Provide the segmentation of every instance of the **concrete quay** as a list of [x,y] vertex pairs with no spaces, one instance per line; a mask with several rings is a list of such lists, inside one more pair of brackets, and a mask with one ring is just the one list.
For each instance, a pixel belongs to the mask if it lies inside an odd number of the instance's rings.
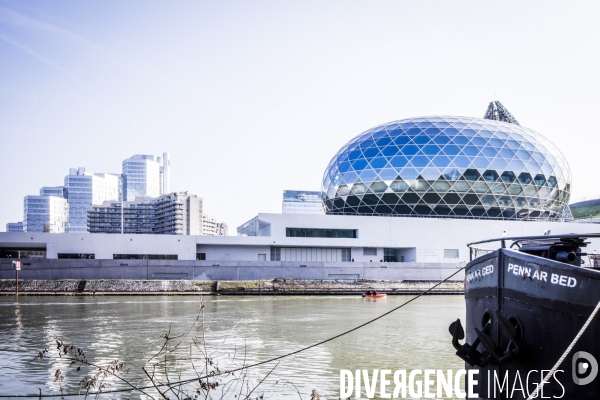
[[[244,281],[225,281],[153,280],[149,281],[143,280],[19,280],[19,295],[202,295],[358,295],[368,290],[376,290],[383,293],[392,294],[418,294],[430,289],[439,282],[432,281],[397,281],[377,280],[335,281],[284,279],[274,279],[270,280]],[[463,294],[463,282],[448,281],[431,290],[430,294]],[[7,295],[15,295],[15,280],[3,279],[0,282],[0,294]]]

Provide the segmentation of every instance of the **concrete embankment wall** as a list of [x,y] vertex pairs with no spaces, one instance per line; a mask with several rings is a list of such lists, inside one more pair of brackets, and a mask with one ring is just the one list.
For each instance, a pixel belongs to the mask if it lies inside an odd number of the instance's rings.
[[[259,262],[225,261],[169,261],[147,260],[76,260],[54,259],[23,259],[19,278],[34,280],[90,279],[170,280],[257,280],[280,279],[327,280],[341,279],[346,280],[358,279],[377,280],[405,280],[436,281],[443,280],[465,265],[462,263],[378,263],[328,262],[288,262],[266,261]],[[0,279],[14,279],[15,275],[11,259],[0,259]],[[451,279],[461,282],[464,278],[464,271],[461,271]]]
[[[464,282],[454,281],[439,282],[423,281],[384,281],[362,280],[351,281],[345,280],[332,281],[285,279],[262,280],[256,281],[203,281],[181,280],[111,280],[19,280],[19,293],[27,295],[144,295],[179,294],[194,295],[199,294],[246,295],[357,295],[370,290],[391,294],[416,294],[426,292],[432,294],[464,294]],[[0,294],[7,295],[16,294],[15,279],[0,279]]]

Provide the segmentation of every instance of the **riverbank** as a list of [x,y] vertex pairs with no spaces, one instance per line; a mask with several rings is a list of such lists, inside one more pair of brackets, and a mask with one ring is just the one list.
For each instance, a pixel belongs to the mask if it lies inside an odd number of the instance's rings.
[[[400,281],[378,280],[309,280],[287,279],[271,279],[273,280],[237,281],[202,281],[180,280],[19,280],[19,294],[24,295],[196,295],[200,294],[213,295],[355,295],[371,290],[389,294],[418,294],[431,288],[440,282],[434,281]],[[428,293],[432,294],[463,294],[463,282],[449,281],[441,284]],[[15,295],[15,280],[3,279],[0,283],[0,295]]]

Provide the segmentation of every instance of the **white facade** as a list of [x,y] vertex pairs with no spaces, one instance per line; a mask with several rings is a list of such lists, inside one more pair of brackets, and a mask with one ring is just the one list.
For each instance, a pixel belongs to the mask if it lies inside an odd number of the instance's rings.
[[216,236],[227,236],[228,234],[228,226],[226,223],[222,222],[216,224]]
[[228,229],[227,224],[221,222],[217,222],[215,218],[207,214],[202,214],[202,235],[207,236],[226,236],[228,233]]
[[283,214],[325,214],[320,191],[306,191],[284,190],[283,194],[282,211]]
[[164,154],[163,152],[161,172],[162,176],[162,187],[161,194],[171,193],[170,184],[170,154],[166,152]]
[[[302,262],[319,261],[339,263],[351,262],[376,263],[418,263],[433,264],[448,263],[453,264],[467,262],[470,256],[467,243],[490,238],[502,237],[505,230],[508,236],[541,235],[550,230],[552,234],[577,233],[587,233],[597,231],[596,224],[511,221],[362,216],[260,214],[255,218],[263,226],[259,236],[214,236],[130,235],[86,234],[0,233],[0,250],[22,246],[46,248],[46,258],[58,258],[58,254],[93,254],[96,259],[113,259],[113,254],[139,254],[176,255],[178,260],[193,260],[200,259],[216,262],[221,265],[226,261],[257,262],[261,261]],[[287,235],[294,230],[306,230],[307,235],[317,229],[326,230],[353,231],[353,237],[291,237]],[[600,250],[600,243],[594,239],[590,239],[591,244],[584,250],[589,253]]]
[[22,231],[29,232],[37,232],[62,233],[66,232],[68,219],[68,207],[67,200],[61,197],[55,196],[25,196],[24,201],[23,214],[23,227]]
[[83,167],[77,168],[71,168],[69,175],[66,176],[64,182],[65,193],[68,204],[68,222],[67,231],[71,233],[76,232],[87,232],[87,212],[91,205],[97,205],[101,204],[105,201],[118,200],[119,196],[119,188],[120,176],[116,174],[93,173]]
[[155,233],[165,235],[200,235],[202,231],[202,206],[203,200],[195,195],[184,192],[174,192],[152,200],[155,216]]

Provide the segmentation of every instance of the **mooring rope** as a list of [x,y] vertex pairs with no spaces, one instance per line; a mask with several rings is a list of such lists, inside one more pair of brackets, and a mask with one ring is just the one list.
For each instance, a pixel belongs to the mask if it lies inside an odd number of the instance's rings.
[[117,389],[98,392],[54,394],[46,394],[6,395],[0,394],[0,398],[42,398],[57,397],[97,395],[115,393],[130,392],[136,390],[154,389],[157,387],[173,386],[190,383],[201,380],[253,368],[262,365],[274,362],[324,344],[348,334],[368,325],[400,309],[426,294],[430,292],[437,287],[446,282],[467,267],[463,266],[447,277],[426,290],[389,311],[351,329],[322,341],[289,353],[250,365],[194,378],[190,379],[142,387],[138,387],[123,389]]
[[538,397],[538,393],[545,384],[549,381],[556,371],[564,361],[573,348],[591,323],[600,309],[600,301],[597,305],[583,326],[570,344],[556,363],[552,368],[547,374],[541,383],[537,386],[535,390],[527,399],[528,400],[534,399]]

